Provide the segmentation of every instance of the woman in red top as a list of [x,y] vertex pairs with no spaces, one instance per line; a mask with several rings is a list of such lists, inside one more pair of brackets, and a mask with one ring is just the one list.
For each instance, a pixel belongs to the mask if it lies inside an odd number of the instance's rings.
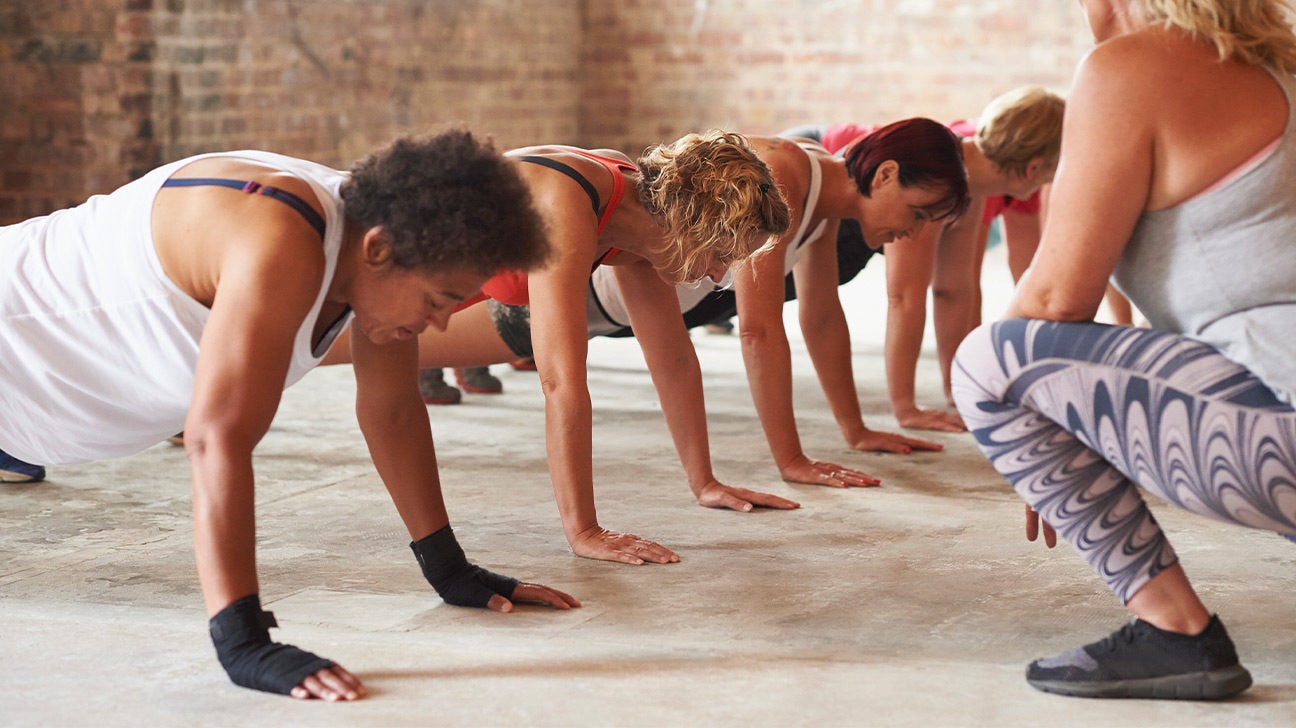
[[663,412],[699,504],[748,511],[754,507],[797,508],[793,501],[720,483],[712,474],[704,408],[693,406],[703,398],[698,361],[680,315],[674,286],[682,281],[723,278],[728,266],[770,246],[789,225],[789,211],[767,167],[739,134],[711,131],[650,148],[635,164],[621,152],[553,145],[511,150],[548,231],[554,254],[546,266],[527,275],[503,272],[483,285],[483,294],[452,317],[446,331],[418,331],[421,367],[476,366],[534,356],[546,401],[546,433],[549,469],[566,537],[576,555],[633,564],[675,562],[679,556],[653,541],[603,528],[597,520],[593,495],[592,408],[586,377],[587,340],[586,291],[591,272],[600,265],[616,265],[632,322],[660,396]]

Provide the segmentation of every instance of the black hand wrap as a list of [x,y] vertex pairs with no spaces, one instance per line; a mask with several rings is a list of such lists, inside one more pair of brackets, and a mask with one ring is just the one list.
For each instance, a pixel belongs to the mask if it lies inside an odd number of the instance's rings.
[[290,645],[272,642],[269,635],[269,628],[278,626],[272,613],[263,611],[257,593],[233,602],[209,620],[209,630],[220,662],[234,684],[256,690],[287,695],[306,678],[319,670],[335,666],[333,662]]
[[451,526],[447,525],[440,530],[410,545],[422,569],[424,576],[447,604],[472,607],[486,607],[490,597],[497,593],[509,599],[520,582],[516,579],[500,575],[470,563],[456,540]]

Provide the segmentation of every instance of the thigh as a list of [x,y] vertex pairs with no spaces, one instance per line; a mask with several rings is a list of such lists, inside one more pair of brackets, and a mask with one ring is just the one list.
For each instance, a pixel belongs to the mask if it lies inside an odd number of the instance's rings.
[[482,301],[453,314],[445,331],[437,331],[430,328],[419,336],[419,363],[422,368],[479,366],[512,361],[518,357],[504,340],[496,326],[488,306],[489,301]]
[[1208,345],[1168,332],[1093,324],[1011,321],[990,326],[991,377],[981,378],[993,403],[1042,415],[1066,430],[1095,454],[1144,489],[1195,513],[1247,526],[1290,533],[1296,530],[1296,413],[1247,370]]

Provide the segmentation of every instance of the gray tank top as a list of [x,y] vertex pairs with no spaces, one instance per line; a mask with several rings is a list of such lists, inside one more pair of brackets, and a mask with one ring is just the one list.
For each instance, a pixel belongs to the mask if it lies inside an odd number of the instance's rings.
[[1143,214],[1114,273],[1115,282],[1155,327],[1184,334],[1212,345],[1256,375],[1284,401],[1292,404],[1296,389],[1296,103],[1296,77],[1272,71],[1288,100],[1289,119],[1278,144],[1268,155],[1225,184],[1168,209]]

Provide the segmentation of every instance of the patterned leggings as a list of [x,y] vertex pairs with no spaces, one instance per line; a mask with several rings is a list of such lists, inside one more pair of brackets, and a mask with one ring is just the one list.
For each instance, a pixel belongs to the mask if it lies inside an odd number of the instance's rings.
[[1228,522],[1288,534],[1296,534],[1296,412],[1249,372],[1208,345],[1172,333],[1095,324],[1010,320],[980,327],[959,347],[951,382],[958,409],[990,462],[1026,501],[1074,547],[1124,603],[1149,580],[1178,560],[1139,492],[1138,486],[1189,511]]

